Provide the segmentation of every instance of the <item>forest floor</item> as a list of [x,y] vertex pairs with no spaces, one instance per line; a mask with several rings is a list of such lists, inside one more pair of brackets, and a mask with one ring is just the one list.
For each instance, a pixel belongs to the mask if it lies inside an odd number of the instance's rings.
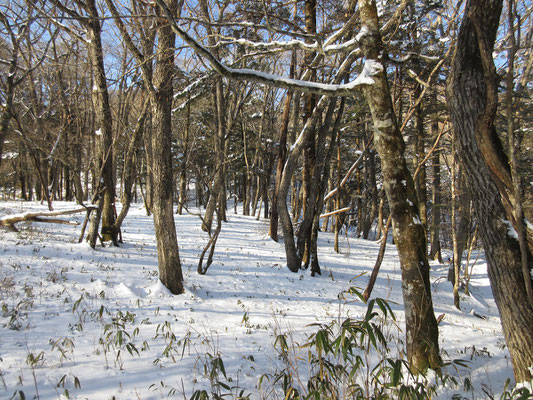
[[[305,394],[307,378],[314,373],[307,360],[310,348],[302,347],[319,328],[316,324],[328,324],[348,318],[363,318],[368,307],[355,295],[347,292],[352,286],[364,291],[380,245],[374,241],[343,236],[339,255],[333,251],[333,234],[320,232],[319,254],[323,275],[313,278],[308,270],[292,273],[286,268],[283,244],[270,241],[267,221],[228,212],[229,222],[224,224],[216,247],[213,264],[203,277],[196,272],[199,255],[209,237],[200,228],[200,219],[193,215],[175,216],[186,290],[185,295],[170,295],[158,280],[156,247],[152,219],[139,204],[134,204],[124,223],[122,233],[124,242],[121,246],[92,249],[85,242],[77,243],[81,227],[42,223],[18,223],[19,232],[0,231],[0,398],[52,399],[132,399],[189,398],[197,390],[223,394],[228,398],[284,398],[279,371],[290,370],[300,393]],[[468,365],[454,364],[443,370],[457,381],[439,385],[434,375],[424,378],[437,384],[435,399],[465,398],[472,399],[498,398],[508,378],[513,385],[511,362],[504,341],[497,309],[492,295],[482,254],[473,254],[471,262],[476,259],[470,283],[471,296],[461,295],[461,311],[453,306],[452,285],[446,280],[449,264],[431,263],[431,277],[435,315],[446,314],[439,326],[441,350],[445,361],[462,360]],[[367,364],[358,379],[363,389],[369,391],[373,385],[371,368],[385,356],[403,357],[404,323],[400,265],[395,247],[389,244],[372,296],[386,299],[398,320],[380,324],[388,343],[381,353],[367,350],[363,358]],[[44,205],[32,202],[0,202],[0,216],[46,209]],[[76,208],[73,203],[55,202],[57,210]],[[286,357],[279,339],[281,334],[288,341]],[[82,222],[83,214],[63,218]]]

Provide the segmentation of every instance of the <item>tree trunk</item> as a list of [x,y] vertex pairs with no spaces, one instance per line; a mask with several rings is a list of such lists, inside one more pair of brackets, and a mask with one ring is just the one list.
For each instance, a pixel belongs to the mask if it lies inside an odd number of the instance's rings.
[[424,371],[430,368],[438,368],[441,363],[438,344],[438,328],[433,309],[429,276],[425,231],[419,218],[417,197],[412,176],[409,171],[404,157],[405,145],[397,124],[393,109],[385,68],[380,59],[382,48],[381,38],[375,1],[367,0],[359,3],[362,24],[368,28],[368,33],[361,38],[363,52],[367,63],[375,70],[373,76],[374,84],[365,86],[363,90],[371,111],[374,127],[374,144],[381,158],[384,186],[388,198],[393,226],[393,235],[399,253],[402,272],[402,284],[406,323],[406,343],[408,360],[413,371]]
[[[452,68],[447,87],[447,96],[459,157],[464,167],[468,185],[472,191],[472,199],[487,260],[489,277],[495,300],[499,309],[505,338],[511,357],[516,382],[532,380],[532,373],[529,369],[533,364],[533,304],[529,301],[526,289],[527,284],[531,285],[531,276],[523,274],[519,242],[509,234],[512,230],[504,201],[510,201],[501,196],[502,178],[506,173],[506,169],[498,170],[498,155],[504,154],[494,126],[497,104],[497,80],[492,54],[502,8],[502,0],[479,0],[466,2],[465,15],[459,31]],[[529,254],[528,272],[532,270],[531,254]]]
[[177,214],[181,215],[183,211],[183,208],[187,202],[187,169],[189,154],[189,149],[190,145],[189,143],[191,119],[190,112],[190,101],[187,102],[186,118],[185,127],[185,131],[183,139],[183,159],[180,167],[179,186],[179,196]]
[[104,63],[103,51],[101,37],[101,23],[95,0],[89,0],[87,3],[87,11],[90,17],[86,23],[89,40],[88,43],[88,50],[94,81],[92,94],[96,119],[96,125],[99,138],[99,161],[102,165],[99,180],[103,179],[103,200],[101,212],[101,228],[102,238],[105,242],[110,240],[116,245],[118,233],[114,228],[115,216],[114,212],[115,194],[115,182],[113,170],[113,143],[112,116],[109,99]]
[[[453,296],[454,306],[458,309],[460,309],[459,285],[460,281],[461,255],[462,251],[459,249],[457,223],[457,211],[458,173],[457,162],[454,156],[452,161],[451,172],[451,211],[450,215],[451,221],[451,229],[453,252],[453,264],[448,275],[448,279],[453,285]],[[452,139],[452,153],[455,153],[455,146]],[[453,274],[449,273],[453,270]]]
[[[173,197],[172,144],[172,109],[174,61],[174,53],[175,35],[168,25],[163,24],[159,28],[159,36],[156,68],[153,79],[155,90],[150,97],[152,112],[152,161],[153,183],[153,213],[157,245],[160,280],[173,294],[180,294],[184,292],[183,281],[173,210]],[[168,0],[167,4],[175,14],[177,6],[175,1]]]
[[370,211],[364,218],[364,223],[362,231],[362,236],[364,239],[368,239],[369,233],[372,227],[373,223],[376,218],[378,211],[378,198],[379,194],[377,189],[376,174],[375,160],[374,151],[370,149],[366,152],[365,167],[365,176],[366,184],[371,186],[370,187],[371,196],[370,200],[371,204]]
[[[322,180],[327,180],[327,177],[322,174],[324,166],[324,159],[326,156],[326,139],[333,117],[337,102],[337,98],[331,98],[328,102],[328,106],[323,122],[318,130],[318,147],[315,149],[313,144],[313,151],[311,175],[307,178],[310,180],[306,199],[303,200],[307,203],[304,213],[304,217],[297,234],[298,238],[297,246],[298,254],[307,269],[311,261],[313,224],[315,220],[315,214],[320,214],[321,209],[316,206],[324,204],[318,202],[320,194],[320,188],[322,184]],[[315,139],[314,136],[317,130],[313,125],[313,131],[311,137],[314,143]],[[315,256],[315,267],[318,271],[318,261]],[[318,223],[318,218],[315,222]]]
[[[421,103],[416,106],[415,115],[416,137],[415,148],[416,148],[414,160],[415,160],[415,169],[419,167],[419,172],[415,180],[415,185],[419,206],[420,219],[425,229],[427,226],[427,204],[426,169],[425,164],[417,165],[425,159],[425,134],[423,121],[424,119],[422,104]],[[415,94],[415,98],[420,97],[421,89],[418,84]]]
[[[280,138],[278,148],[278,155],[276,171],[276,180],[273,198],[276,199],[279,192],[279,188],[287,151],[287,137],[289,122],[290,110],[290,106],[292,98],[292,92],[288,92],[286,95],[282,117],[281,122]],[[278,210],[277,203],[275,200],[272,205],[272,210],[269,229],[269,234],[272,239],[277,242],[278,240]]]
[[[341,149],[340,130],[337,133],[337,155],[336,159],[337,179],[337,193],[335,197],[335,208],[336,210],[340,209],[341,199]],[[334,229],[334,233],[335,237],[334,242],[334,250],[336,253],[340,253],[339,246],[339,237],[341,226],[341,217],[340,213],[335,215]]]
[[[440,192],[440,151],[437,147],[432,156],[432,168],[433,174],[432,193],[432,197],[431,201],[432,205],[432,210],[431,215],[432,215],[430,235],[430,248],[429,259],[442,261],[440,242],[441,204],[440,206],[441,199]],[[435,120],[432,124],[432,136],[436,137],[438,133],[438,125]]]
[[221,198],[225,195],[224,178],[224,153],[225,131],[225,114],[224,95],[222,77],[217,77],[214,92],[214,104],[216,119],[216,136],[214,140],[215,144],[214,149],[217,162],[215,166],[215,175],[211,187],[202,225],[202,230],[209,232],[211,228],[215,210],[221,202]]
[[134,163],[134,158],[140,144],[142,137],[145,122],[148,111],[149,102],[145,101],[141,115],[137,122],[130,140],[124,159],[123,176],[122,175],[123,188],[121,198],[121,203],[122,207],[120,213],[117,217],[114,226],[114,231],[119,232],[123,221],[128,213],[132,200],[132,189],[137,178],[137,169]]
[[146,210],[148,216],[152,215],[153,209],[153,198],[154,194],[153,187],[153,179],[154,181],[152,166],[153,162],[152,141],[152,132],[153,126],[152,121],[153,117],[151,111],[147,117],[146,127],[145,128],[143,137],[145,153],[145,159],[146,173],[144,174],[145,180],[144,203]]
[[[303,155],[302,182],[301,192],[302,198],[301,202],[303,219],[298,231],[298,244],[297,246],[299,255],[306,268],[308,267],[310,260],[312,226],[314,218],[316,199],[318,192],[318,186],[319,182],[315,182],[317,157],[317,146],[323,145],[316,139],[316,121],[312,126],[304,146]],[[316,35],[316,14],[317,4],[316,0],[305,0],[304,7],[305,30],[308,35]],[[304,94],[303,117],[304,125],[312,114],[316,103],[316,96],[312,94]],[[305,67],[311,64],[314,58],[314,54],[309,52],[305,54],[303,61]],[[316,82],[316,71],[312,69],[310,80]],[[312,39],[306,38],[307,43]]]
[[[334,125],[331,130],[329,144],[329,148],[325,152],[325,145],[319,145],[317,157],[318,161],[316,168],[320,170],[315,173],[315,180],[320,182],[318,190],[318,194],[314,205],[315,209],[310,243],[311,265],[311,273],[313,277],[317,274],[321,275],[321,271],[318,259],[318,235],[320,224],[320,214],[324,205],[324,198],[330,174],[330,163],[331,157],[336,146],[336,140],[344,110],[345,98],[342,98],[337,114]],[[319,137],[319,141],[325,142],[325,134],[329,127],[329,123],[326,121],[320,130]],[[331,108],[334,108],[334,101]],[[329,121],[331,118],[325,120]]]

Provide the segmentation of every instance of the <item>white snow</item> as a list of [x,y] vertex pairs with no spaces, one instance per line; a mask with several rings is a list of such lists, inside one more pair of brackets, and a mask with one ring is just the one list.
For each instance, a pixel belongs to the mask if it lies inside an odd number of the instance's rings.
[[330,84],[318,82],[307,81],[290,78],[278,75],[245,68],[237,69],[224,66],[225,69],[230,73],[237,75],[247,75],[258,78],[265,82],[278,82],[305,88],[320,90],[328,92],[333,92],[345,90],[352,90],[360,85],[373,84],[374,80],[370,77],[376,74],[378,70],[377,67],[383,68],[381,64],[372,60],[367,60],[361,74],[354,81],[344,84]]
[[371,59],[367,59],[364,63],[363,69],[361,73],[352,83],[353,87],[363,84],[368,84],[370,85],[374,83],[372,76],[374,76],[382,71],[383,71],[383,65],[378,61]]
[[508,233],[507,231],[508,236],[518,241],[519,239],[518,234],[514,228],[511,222],[507,220],[503,220],[502,218],[502,222],[506,225],[507,225]]
[[[209,355],[222,358],[228,379],[219,374],[218,379],[233,387],[240,387],[253,398],[283,398],[277,383],[275,395],[269,392],[273,385],[264,380],[260,390],[257,382],[262,374],[273,374],[284,365],[273,346],[278,334],[289,333],[294,342],[303,343],[317,328],[309,324],[327,323],[348,317],[362,318],[367,307],[345,290],[354,286],[364,289],[378,253],[379,243],[343,236],[340,255],[333,252],[333,234],[320,232],[319,248],[322,276],[313,278],[307,270],[294,275],[287,269],[283,245],[268,239],[268,222],[228,212],[229,222],[223,225],[212,265],[204,277],[196,273],[199,254],[207,241],[207,234],[201,231],[199,218],[192,215],[175,216],[186,290],[183,295],[173,296],[158,280],[157,256],[152,219],[139,204],[133,204],[123,226],[124,243],[120,248],[111,247],[92,249],[85,243],[77,244],[80,227],[38,223],[20,223],[20,233],[0,231],[0,398],[8,399],[19,389],[29,399],[39,394],[40,400],[65,398],[82,399],[132,399],[189,398],[196,389],[210,390],[211,384],[203,369],[213,364]],[[468,362],[470,368],[448,368],[446,372],[456,377],[460,386],[441,387],[433,398],[443,400],[457,393],[476,399],[488,398],[483,389],[498,397],[507,378],[512,379],[512,367],[504,341],[496,306],[491,293],[483,254],[471,257],[477,260],[470,283],[471,296],[461,295],[462,312],[453,307],[452,286],[446,279],[448,265],[432,263],[431,274],[435,315],[447,314],[440,325],[440,344],[445,359],[461,359]],[[392,338],[389,357],[396,357],[403,348],[404,332],[400,266],[395,247],[388,245],[373,295],[388,300],[398,319],[399,330],[391,326],[385,327]],[[31,202],[0,202],[0,215],[46,210],[46,206]],[[54,202],[55,210],[72,209],[73,203]],[[473,383],[473,392],[462,392],[466,377]],[[308,372],[301,370],[303,380]]]
[[17,157],[18,157],[18,153],[12,152],[4,152],[2,155],[2,159],[13,159]]
[[369,30],[367,26],[366,25],[362,25],[360,30],[358,34],[357,34],[355,39],[356,39],[357,42],[360,42],[362,38],[368,34],[369,34]]

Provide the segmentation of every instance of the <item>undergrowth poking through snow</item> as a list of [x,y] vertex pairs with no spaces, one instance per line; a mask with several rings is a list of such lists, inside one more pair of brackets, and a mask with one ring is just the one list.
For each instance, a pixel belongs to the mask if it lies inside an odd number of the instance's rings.
[[[353,397],[349,391],[359,387],[363,399],[380,391],[398,396],[399,389],[431,391],[433,399],[469,399],[500,398],[512,371],[482,254],[473,269],[469,287],[472,296],[461,295],[462,312],[453,307],[452,285],[446,281],[448,265],[432,264],[431,275],[436,315],[446,313],[439,330],[443,358],[450,362],[440,375],[413,378],[404,366],[403,317],[399,259],[393,245],[388,247],[372,297],[383,299],[372,303],[372,311],[356,295],[365,286],[377,255],[379,243],[345,237],[339,254],[333,253],[333,237],[327,233],[320,233],[319,256],[324,275],[312,278],[307,270],[294,275],[286,268],[283,246],[268,239],[266,222],[231,213],[219,236],[213,264],[205,277],[195,273],[198,257],[208,239],[194,215],[175,216],[187,292],[174,297],[159,283],[153,222],[139,205],[133,205],[123,226],[123,246],[92,249],[85,243],[78,244],[79,227],[48,224],[20,224],[20,233],[0,231],[0,398],[79,399],[242,398],[280,399],[300,395]],[[1,215],[45,209],[38,203],[0,202]],[[73,204],[56,202],[56,209],[73,208]],[[351,345],[338,338],[354,337]]]

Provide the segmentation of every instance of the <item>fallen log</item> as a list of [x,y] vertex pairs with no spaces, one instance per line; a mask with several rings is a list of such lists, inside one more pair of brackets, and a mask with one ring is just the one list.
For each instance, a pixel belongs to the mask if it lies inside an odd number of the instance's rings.
[[79,225],[78,221],[70,221],[54,218],[42,218],[45,217],[51,217],[63,215],[67,215],[79,213],[88,211],[86,207],[75,209],[70,210],[56,211],[31,212],[20,214],[7,215],[0,218],[0,226],[6,226],[10,231],[19,232],[15,224],[26,221],[63,224],[70,225]]

